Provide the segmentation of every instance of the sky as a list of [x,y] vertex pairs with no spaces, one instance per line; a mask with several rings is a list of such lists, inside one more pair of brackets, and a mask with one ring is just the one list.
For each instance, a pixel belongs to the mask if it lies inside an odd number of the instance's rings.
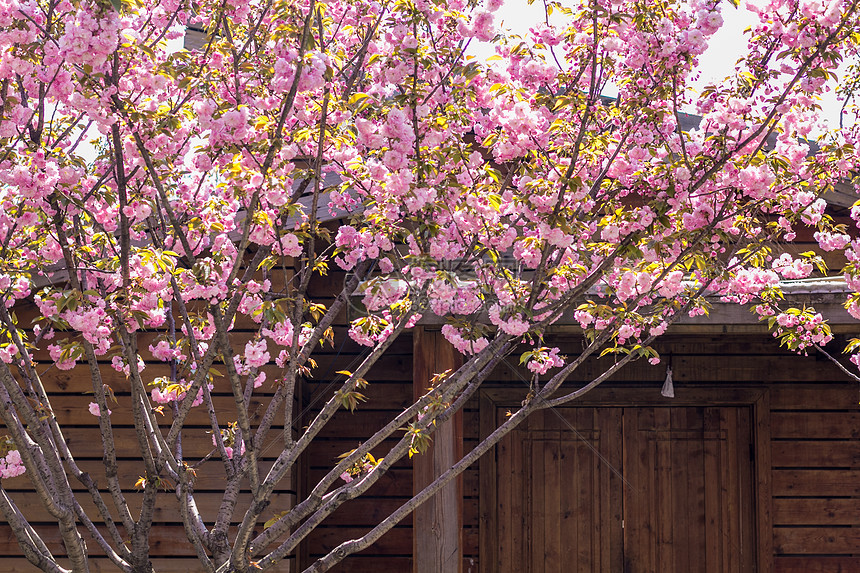
[[[757,21],[757,16],[747,11],[742,0],[740,8],[735,8],[728,2],[721,2],[724,25],[710,40],[708,51],[700,56],[701,77],[692,86],[698,89],[712,83],[717,83],[733,73],[734,66],[746,45],[746,37],[743,31]],[[513,33],[523,35],[527,34],[530,27],[544,19],[543,3],[539,0],[530,5],[524,0],[506,0],[505,4],[496,12],[496,23],[499,28],[506,29]],[[838,127],[841,103],[837,101],[835,93],[831,91],[822,97],[823,114],[825,119],[831,127]],[[493,53],[482,49],[475,54],[485,58]]]

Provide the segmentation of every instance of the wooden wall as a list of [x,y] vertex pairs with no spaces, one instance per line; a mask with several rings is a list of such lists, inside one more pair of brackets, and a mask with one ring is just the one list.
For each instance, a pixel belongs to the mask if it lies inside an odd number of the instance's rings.
[[[829,362],[814,356],[802,357],[780,351],[775,342],[767,336],[689,335],[669,337],[661,342],[664,364],[636,363],[625,368],[606,386],[658,393],[665,376],[665,364],[671,362],[678,395],[692,388],[766,388],[770,406],[766,414],[770,436],[766,450],[757,454],[770,458],[770,472],[757,478],[770,481],[771,498],[758,501],[758,511],[770,512],[770,538],[758,540],[773,547],[761,570],[780,573],[860,571],[860,389]],[[369,374],[366,402],[354,413],[341,410],[305,457],[306,474],[294,487],[305,489],[336,463],[337,456],[352,449],[412,399],[412,336],[404,336]],[[366,531],[412,495],[411,463],[403,460],[364,497],[344,505],[309,538],[296,556],[299,565]],[[100,447],[93,441],[96,419],[87,412],[89,381],[80,375],[47,369],[44,376],[55,403],[55,414],[68,429],[73,451],[83,466],[102,476]],[[313,378],[308,380],[299,405],[305,425],[334,390],[338,370],[353,369],[364,349],[344,340],[343,328],[338,329],[335,348],[327,347]],[[344,572],[409,571],[412,567],[412,523],[407,519],[367,550],[349,558],[335,570]],[[159,571],[197,571],[169,493],[164,495],[153,534],[154,549],[155,561]],[[464,474],[464,572],[478,573],[480,558],[479,474],[477,465]],[[121,403],[113,408],[125,481],[135,480],[138,472],[128,419],[128,394],[120,374],[113,381]],[[31,497],[29,482],[23,477],[3,482],[57,548],[58,538],[48,516]],[[0,527],[0,556],[3,572],[33,571],[22,557],[8,528]],[[213,513],[222,477],[216,463],[210,462],[201,473],[197,488],[204,500],[204,513]],[[515,366],[519,356],[513,356],[488,380],[488,388],[517,388],[526,393],[525,373]],[[203,456],[211,446],[202,412],[193,415],[185,447],[188,456]],[[479,434],[479,403],[475,399],[464,412],[464,450],[469,451],[477,442]],[[293,502],[294,491],[291,485],[281,492],[271,511],[279,511]],[[590,362],[575,378],[582,381],[602,370],[608,360]],[[579,344],[575,336],[558,335],[556,343],[572,354]],[[114,570],[98,559],[94,571]],[[232,398],[219,390],[215,399],[226,402]],[[153,363],[147,372],[157,375],[158,366]],[[289,560],[279,570],[294,570]],[[272,390],[266,386],[259,399]],[[384,455],[384,446],[373,454]]]
[[[771,496],[757,501],[757,511],[770,513],[768,532],[759,534],[758,543],[770,547],[760,570],[780,573],[860,571],[860,454],[860,388],[821,356],[799,356],[782,351],[774,340],[765,334],[738,336],[668,336],[660,345],[664,363],[654,367],[644,362],[626,366],[606,387],[658,393],[666,375],[666,364],[671,362],[677,397],[698,388],[730,393],[739,389],[764,389],[769,406],[764,414],[770,436],[759,448],[770,469],[756,479],[769,482]],[[370,376],[369,402],[354,413],[340,412],[335,423],[311,455],[311,478],[334,462],[336,455],[352,448],[410,399],[411,354],[409,342],[399,342],[396,348]],[[372,497],[341,509],[314,537],[308,549],[311,556],[319,555],[352,535],[359,534],[411,494],[411,471],[405,462],[372,491]],[[412,565],[410,523],[403,523],[370,549],[347,559],[337,571],[409,571]],[[466,471],[464,499],[464,571],[479,572],[479,513],[478,468]],[[488,381],[487,388],[518,388],[527,393],[526,374],[515,366],[519,357],[513,356]],[[464,415],[465,451],[472,449],[479,439],[478,402],[473,400]],[[609,360],[590,362],[576,378],[582,381],[602,370]],[[559,336],[557,342],[571,353],[578,343],[574,336]],[[310,398],[325,393],[326,381],[311,382]],[[341,354],[337,364],[346,365],[350,359]]]
[[780,385],[771,392],[771,422],[773,478],[773,507],[775,570],[779,573],[803,573],[860,571],[860,447],[860,418],[857,384],[835,385],[805,385],[797,387]]
[[[88,405],[92,400],[92,384],[85,365],[69,371],[61,371],[51,366],[46,352],[36,353],[37,367],[56,416],[78,465],[96,481],[109,507],[113,507],[107,490],[101,438],[98,427],[98,418],[89,413]],[[104,381],[115,391],[117,402],[109,404],[116,443],[120,480],[133,515],[139,510],[142,495],[133,490],[133,485],[143,473],[142,463],[137,459],[138,448],[132,420],[129,382],[105,360],[101,370]],[[151,553],[157,572],[184,573],[201,569],[193,548],[187,541],[175,496],[172,491],[159,494],[151,536]],[[25,515],[42,535],[55,556],[63,555],[61,540],[55,522],[39,502],[26,475],[2,481],[3,486]],[[202,517],[210,524],[218,512],[225,481],[225,471],[217,455],[196,469],[195,494]],[[182,434],[183,455],[191,465],[200,460],[213,450],[208,414],[202,407],[192,409]],[[0,523],[0,572],[36,571],[24,558],[10,529]],[[295,503],[296,485],[289,479],[283,482],[273,497],[273,503],[258,523],[257,532],[261,531],[265,521]],[[144,333],[139,337],[140,354],[145,361],[144,380],[169,375],[169,368],[162,363],[155,361],[146,349],[155,337],[155,333]],[[271,383],[279,373],[274,367],[267,367],[269,381],[253,394],[250,406],[252,423],[261,417],[269,397],[275,392]],[[91,569],[94,573],[120,571],[104,555],[94,540],[84,534],[92,561]],[[222,412],[235,411],[232,394],[227,385],[216,383],[212,398],[217,408]],[[278,438],[284,427],[275,425],[270,435],[271,444],[262,455],[263,466],[268,467],[278,455]],[[94,505],[84,487],[70,476],[70,481],[88,515],[99,523]],[[251,325],[238,323],[234,339],[243,345],[250,336]],[[35,313],[32,307],[21,306],[16,309],[21,324],[28,324]],[[295,570],[295,556],[289,556],[277,570],[284,572]],[[165,406],[166,415],[156,417],[165,433],[173,417]],[[238,525],[242,517],[240,500],[239,510],[231,522]],[[241,494],[243,500],[251,499],[247,483]],[[297,395],[295,408],[301,408],[301,397]],[[0,422],[0,435],[7,433]],[[236,419],[228,414],[224,422]]]
[[[413,401],[412,377],[413,373],[412,337],[408,335],[398,340],[367,377],[369,385],[363,392],[369,399],[353,413],[340,410],[308,452],[309,482],[313,483],[335,464],[337,456],[354,448]],[[311,536],[306,548],[305,559],[321,556],[345,540],[365,532],[413,495],[413,474],[411,461],[405,460],[400,462],[364,496],[341,507]],[[412,571],[412,518],[407,518],[368,549],[345,560],[335,571],[355,573],[386,571],[396,573]],[[463,482],[464,502],[464,573],[477,573],[478,541],[478,473],[476,465],[465,473]],[[319,404],[330,397],[333,387],[328,377],[322,376],[307,381],[305,413],[309,417],[318,412]],[[333,353],[331,371],[352,369],[360,358],[362,350],[349,342]],[[478,411],[475,401],[464,413],[464,448],[467,452],[477,443]],[[385,456],[385,450],[396,442],[393,438],[372,452],[375,457]]]

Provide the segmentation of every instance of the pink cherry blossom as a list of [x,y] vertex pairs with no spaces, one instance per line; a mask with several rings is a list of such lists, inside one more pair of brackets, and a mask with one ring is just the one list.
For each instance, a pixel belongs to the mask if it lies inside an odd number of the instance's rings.
[[24,474],[26,470],[18,450],[12,450],[7,453],[5,457],[0,458],[0,478],[5,479],[13,478]]
[[245,347],[245,360],[250,368],[257,368],[266,364],[271,360],[269,353],[266,351],[267,345],[265,338],[258,341],[249,341]]
[[[94,402],[90,402],[89,405],[88,409],[91,414],[96,417],[100,416],[100,409],[98,404]],[[112,413],[110,409],[108,409],[107,412],[108,416]]]

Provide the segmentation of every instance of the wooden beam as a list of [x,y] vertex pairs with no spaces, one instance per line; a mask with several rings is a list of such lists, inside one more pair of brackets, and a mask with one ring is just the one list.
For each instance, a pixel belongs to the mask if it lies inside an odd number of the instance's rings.
[[[462,481],[461,475],[455,481],[448,484],[430,500],[414,511],[413,518],[413,570],[417,573],[443,573],[462,572],[463,554],[462,526],[463,522]],[[432,442],[429,450],[413,458],[413,491],[418,493],[462,457],[463,443],[463,424],[462,412],[458,412],[453,418],[438,426],[432,436]],[[449,369],[454,370],[461,364],[461,357],[437,330],[427,330],[423,327],[416,327],[414,331],[413,378],[414,395],[416,399],[426,392],[434,375]]]
[[757,541],[757,556],[758,566],[757,571],[770,572],[774,570],[773,525],[773,502],[774,488],[772,474],[772,457],[771,410],[770,391],[766,390],[760,394],[753,403],[754,429],[753,435],[754,443],[754,479],[755,511],[756,515],[755,522]]

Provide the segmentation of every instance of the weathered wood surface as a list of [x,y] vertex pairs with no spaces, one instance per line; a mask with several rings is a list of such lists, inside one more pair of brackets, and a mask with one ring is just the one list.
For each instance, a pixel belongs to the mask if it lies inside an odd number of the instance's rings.
[[773,496],[816,496],[820,497],[849,496],[860,496],[860,470],[826,469],[807,469],[803,470],[773,470]]
[[[414,572],[419,573],[454,573],[461,570],[463,562],[463,479],[462,475],[445,486],[434,496],[413,512],[413,548]],[[464,417],[461,410],[448,420],[437,425],[427,451],[413,458],[413,493],[417,494],[463,457],[463,429]],[[462,362],[460,356],[439,332],[417,327],[414,329],[413,378],[414,400],[420,398],[432,387],[434,377],[448,371],[455,371]]]
[[842,527],[774,527],[774,545],[777,554],[854,554],[860,552],[860,528]]
[[771,472],[772,464],[770,447],[771,441],[771,429],[770,425],[771,405],[770,397],[772,387],[768,389],[752,402],[752,417],[753,449],[750,453],[754,475],[755,491],[754,508],[756,520],[757,566],[759,571],[770,571],[773,567],[773,538],[772,533],[773,519],[772,499],[773,501]]
[[774,573],[855,573],[860,571],[860,557],[838,557],[816,556],[814,557],[777,557],[774,561],[775,564]]
[[[360,392],[368,398],[366,402],[359,406],[357,413],[362,413],[371,409],[392,412],[400,412],[412,403],[412,393],[411,384],[406,384],[404,380],[389,382],[374,379]],[[316,408],[308,406],[310,415],[318,410],[318,405],[331,398],[340,386],[325,382],[311,380],[306,383],[306,392],[309,404],[313,404]]]
[[631,571],[742,573],[753,570],[756,557],[753,529],[751,468],[748,453],[751,440],[748,408],[678,408],[625,408],[625,459],[624,474],[629,483],[625,506],[625,537],[633,542],[625,547],[625,566]]
[[[88,411],[88,404],[93,401],[93,395],[68,395],[52,396],[52,411],[61,427],[80,426],[88,426],[96,428],[99,420]],[[110,401],[108,405],[114,427],[133,426],[131,396],[119,395],[116,402]],[[204,407],[195,407],[190,410],[185,420],[185,426],[190,429],[199,428],[203,431],[210,428],[208,413]],[[228,417],[230,412],[236,412],[235,401],[232,395],[213,395],[213,405],[217,411]],[[264,413],[268,401],[265,396],[253,396],[249,402],[249,415],[252,422],[257,421]],[[169,405],[165,405],[161,412],[154,416],[161,427],[169,427],[174,419]],[[283,426],[274,426],[273,435]]]
[[772,442],[772,459],[774,468],[797,467],[806,467],[831,468],[860,466],[860,442],[847,440],[827,441],[816,441],[778,441]]
[[[622,542],[620,480],[613,470],[621,467],[621,442],[615,437],[621,425],[620,410],[580,408],[538,412],[502,441],[498,448],[498,474],[491,485],[495,490],[497,509],[488,521],[496,526],[492,533],[497,538],[494,555],[484,555],[482,562],[486,571],[554,571],[586,572],[621,569],[622,563],[619,552]],[[505,412],[497,409],[497,424],[504,420]]]
[[[494,554],[482,553],[482,572],[577,572],[632,571],[744,573],[753,569],[757,558],[752,515],[751,421],[749,407],[700,408],[690,407],[578,407],[539,412],[501,442],[497,450],[495,479],[484,486],[494,488],[494,506],[482,503],[483,524],[491,524],[495,535]],[[496,408],[496,424],[504,420],[504,408]]]
[[[830,363],[818,362],[809,357],[772,355],[751,356],[743,354],[729,355],[694,355],[680,356],[672,353],[673,377],[676,384],[695,384],[724,383],[728,388],[744,384],[803,382],[814,380],[824,383],[836,383],[847,382],[849,378]],[[646,362],[638,361],[626,366],[610,378],[610,382],[625,382],[662,384],[667,373],[664,365],[652,366]],[[515,365],[515,358],[510,360],[493,372],[488,382],[515,385],[526,385],[530,375],[526,369]],[[575,371],[566,384],[572,386],[592,380],[613,364],[612,358],[589,361]],[[571,352],[570,356],[576,356],[576,352]]]
[[773,501],[774,507],[774,525],[857,525],[860,521],[860,506],[857,499],[845,498],[778,498]]
[[[311,533],[309,539],[310,546],[320,550],[318,554],[323,554],[346,540],[356,538],[367,532],[369,528],[359,527],[341,527],[339,528],[320,528]],[[413,531],[411,526],[396,526],[384,535],[373,547],[366,550],[366,553],[388,555],[403,555],[403,548],[411,548]],[[477,533],[471,534],[465,529],[463,540],[464,546],[471,553],[477,553]],[[313,549],[311,555],[317,554]]]
[[[22,492],[8,492],[24,515],[33,522],[47,523],[55,520],[30,491]],[[169,523],[180,524],[181,520],[178,502],[172,493],[166,492],[159,496],[154,512],[154,521],[158,523]],[[218,511],[223,494],[216,492],[195,493],[195,495],[201,515],[208,523],[212,523]],[[290,507],[294,501],[294,494],[281,492],[275,494],[270,505],[261,518],[263,522],[271,518],[274,514]],[[252,499],[251,493],[241,493],[238,498],[238,513],[233,516],[232,523],[241,523],[243,509],[250,506]],[[80,503],[87,515],[94,519],[99,515],[90,497],[85,494],[79,496]],[[125,497],[134,516],[139,512],[142,496],[135,491]],[[109,509],[113,508],[109,495],[105,492],[103,496]]]
[[[860,570],[860,560],[856,557],[831,557],[837,555],[860,553],[860,540],[854,532],[860,523],[860,508],[855,500],[845,496],[858,496],[860,473],[860,433],[856,427],[860,419],[857,384],[829,385],[816,384],[792,385],[774,385],[770,393],[772,411],[770,429],[773,439],[771,444],[773,495],[773,519],[774,569],[775,573],[846,573]],[[778,557],[782,554],[806,554],[810,557]],[[808,381],[817,381],[818,377],[810,376]]]
[[775,410],[860,410],[860,391],[856,384],[843,384],[836,386],[821,384],[810,385],[804,384],[777,385],[770,389],[771,408]]
[[[169,558],[155,558],[151,560],[155,573],[190,573],[203,570],[196,557],[173,556]],[[40,571],[22,557],[4,557],[0,563],[0,570],[4,573],[35,573]],[[120,573],[121,570],[105,558],[93,557],[90,561],[90,573]],[[275,573],[294,571],[294,567],[290,568],[291,557],[286,560],[271,570]],[[355,569],[356,573],[369,573],[367,569]],[[69,564],[60,559],[61,564],[69,568]]]
[[[766,388],[770,402],[765,417],[754,422],[756,463],[765,458],[767,470],[757,470],[757,485],[771,481],[773,494],[754,501],[759,513],[773,511],[773,523],[757,533],[762,548],[775,542],[773,567],[759,570],[780,573],[860,572],[860,547],[850,532],[860,529],[860,484],[860,392],[831,363],[788,354],[767,337],[670,336],[659,343],[665,359],[671,354],[677,395],[674,405],[708,398],[696,388],[719,388],[723,402],[737,404],[745,387]],[[312,482],[333,466],[338,455],[353,448],[412,400],[412,336],[399,339],[392,350],[369,375],[370,386],[362,392],[370,399],[354,414],[340,411],[307,454],[307,482]],[[411,462],[401,462],[371,490],[369,498],[352,501],[333,514],[307,545],[311,555],[319,555],[324,547],[365,530],[412,495],[413,474]],[[86,411],[92,388],[87,376],[50,369],[43,374],[57,417],[69,430],[79,463],[104,486],[101,446],[93,436],[97,420]],[[378,551],[373,548],[348,559],[335,570],[353,573],[367,571],[407,571],[413,568],[411,520],[406,520]],[[463,482],[464,572],[477,571],[479,547],[489,546],[477,500],[488,496],[488,475],[480,475],[476,466],[465,473]],[[332,372],[350,368],[364,350],[349,341],[323,351],[314,379],[308,380],[301,409],[311,414],[339,388]],[[639,362],[624,368],[603,391],[605,405],[637,395],[654,407],[666,368]],[[212,461],[200,469],[197,484],[203,515],[215,515],[224,471]],[[186,452],[191,457],[205,455],[212,447],[205,413],[200,408],[191,413]],[[134,483],[140,466],[132,459],[137,448],[130,425],[119,424],[118,441],[124,458],[119,461],[123,484]],[[513,356],[490,377],[488,388],[514,388],[526,395],[525,373]],[[35,520],[50,523],[51,517],[27,494],[32,490],[25,477],[2,482]],[[118,393],[119,404],[112,406],[114,421],[129,420],[128,384],[123,375],[105,367],[104,375]],[[464,411],[464,447],[467,451],[477,443],[479,420],[477,402]],[[556,451],[549,446],[528,458],[542,467],[546,486],[568,477],[550,472]],[[563,543],[550,530],[544,537],[545,549],[570,562],[580,551]],[[168,492],[156,511],[156,522],[178,525],[176,502]],[[566,386],[571,389],[601,371],[610,359],[587,363]],[[10,548],[0,571],[33,570]],[[220,411],[229,412],[233,398],[216,383],[215,402]],[[575,355],[579,340],[572,334],[559,335],[563,352]],[[287,483],[271,511],[288,507],[294,500]],[[273,390],[269,382],[252,397],[256,404],[265,403]],[[168,374],[164,366],[150,362],[144,374],[153,377]],[[549,507],[575,503],[543,493],[543,503]],[[175,570],[196,570],[191,557],[176,559],[185,565]],[[266,466],[279,452],[275,443],[264,456]],[[668,460],[679,467],[685,462],[670,452]],[[271,382],[278,374],[277,368],[266,367]],[[705,493],[704,502],[710,506],[719,500]],[[335,335],[343,341],[344,329],[338,325]],[[136,494],[130,494],[131,505],[137,508]],[[171,419],[169,414],[160,420],[166,425]],[[181,528],[176,530],[179,539],[185,539]],[[565,453],[561,469],[571,458]],[[373,454],[385,455],[385,446]],[[88,513],[93,507],[85,500]]]
[[[93,391],[92,382],[87,371],[82,369],[62,371],[52,368],[40,372],[40,377],[46,390],[50,396],[83,395],[91,395]],[[116,393],[123,394],[130,392],[130,385],[125,375],[114,370],[106,360],[101,369],[102,381],[110,386]],[[149,363],[141,374],[144,381],[170,375],[170,367],[162,363]],[[254,394],[262,396],[273,395],[272,382],[278,375],[280,371],[273,365],[268,365],[261,368],[267,373],[268,381]],[[222,379],[216,377],[213,393],[217,395],[228,395],[230,390],[227,384],[221,384]]]
[[[334,573],[403,573],[413,570],[413,561],[411,556],[394,556],[374,555],[362,553],[351,556],[330,570]],[[462,567],[464,573],[478,573],[478,556],[471,557],[464,557]]]
[[[360,407],[354,412],[343,410],[339,411],[328,423],[320,435],[320,437],[359,441],[365,439],[370,435],[388,424],[395,416],[396,412],[388,410],[368,410]],[[473,411],[469,412],[460,411],[464,424],[477,424],[478,413]],[[433,433],[434,442],[439,440],[437,429]],[[403,435],[403,431],[399,431],[392,435],[398,438]],[[375,405],[368,400],[367,404],[371,406]]]
[[[196,553],[192,545],[188,542],[182,525],[167,525],[161,524],[152,528],[150,535],[150,547],[153,556],[160,556],[195,557]],[[58,528],[55,524],[33,524],[34,529],[42,538],[54,555],[61,556],[65,554]],[[0,556],[9,556],[20,555],[20,549],[15,538],[8,529],[3,528],[0,538]],[[89,554],[95,556],[103,556],[104,552],[88,535],[84,534],[84,538],[87,544]],[[105,530],[101,529],[102,535],[107,535]],[[0,561],[0,570],[4,570]],[[230,533],[235,534],[235,530]]]
[[772,439],[860,439],[860,412],[819,412],[773,412],[772,417]]

